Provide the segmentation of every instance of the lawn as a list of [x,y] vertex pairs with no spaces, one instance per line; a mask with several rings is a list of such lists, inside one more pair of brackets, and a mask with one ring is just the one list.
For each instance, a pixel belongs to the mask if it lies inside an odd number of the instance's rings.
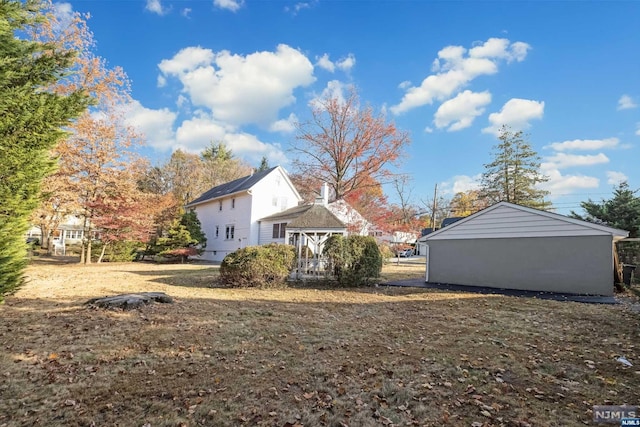
[[[214,287],[217,268],[206,265],[107,264],[90,266],[50,263],[43,260],[28,267],[29,283],[0,307],[0,426],[84,426],[89,425],[148,426],[375,426],[379,425],[474,426],[564,426],[592,424],[592,405],[640,404],[640,315],[625,305],[597,305],[409,288],[324,289],[310,286],[278,290],[229,289]],[[83,305],[88,298],[134,291],[163,291],[175,298],[175,304],[155,304],[132,312],[98,310]],[[424,265],[406,263],[385,266],[385,278],[422,277]],[[635,365],[628,368],[615,359],[622,355]]]

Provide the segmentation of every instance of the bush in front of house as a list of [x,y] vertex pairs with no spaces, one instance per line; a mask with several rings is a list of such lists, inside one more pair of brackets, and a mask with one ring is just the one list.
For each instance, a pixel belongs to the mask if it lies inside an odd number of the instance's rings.
[[222,284],[233,287],[250,287],[267,288],[283,286],[293,267],[295,260],[295,250],[293,246],[281,244],[271,244],[262,246],[248,246],[229,254],[223,259],[220,269],[220,280]]
[[363,236],[355,235],[344,238],[343,236],[337,235],[329,238],[324,248],[324,253],[329,259],[333,268],[334,274],[339,285],[346,287],[354,287],[367,285],[372,278],[379,277],[382,268],[383,258],[379,248],[374,238],[369,236]]

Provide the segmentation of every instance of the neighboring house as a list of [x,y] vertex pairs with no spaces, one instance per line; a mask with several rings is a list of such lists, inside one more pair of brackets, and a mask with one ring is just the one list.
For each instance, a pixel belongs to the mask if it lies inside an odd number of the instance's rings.
[[374,232],[369,234],[374,236],[378,242],[387,243],[387,244],[397,246],[395,245],[407,246],[412,245],[416,242],[418,233],[413,232],[401,231],[395,231],[391,233],[383,232],[379,231],[379,232],[374,231]]
[[[56,229],[51,232],[49,243],[54,254],[65,254],[67,245],[81,244],[84,236],[84,232],[83,219],[79,217],[71,215],[67,215],[62,223],[58,225]],[[32,226],[27,233],[27,238],[37,238],[42,245],[42,232],[40,226]]]
[[[367,220],[354,208],[342,199],[326,204],[328,209],[347,226],[348,233],[352,235],[355,234],[365,236],[369,235],[373,229],[373,225]],[[322,199],[326,200],[326,196]]]
[[186,208],[195,210],[207,239],[207,245],[201,258],[213,261],[222,261],[227,254],[246,246],[275,242],[285,243],[285,237],[280,238],[280,229],[277,238],[261,239],[261,236],[273,236],[273,230],[260,229],[260,220],[270,215],[298,206],[302,199],[283,168],[279,166],[214,187],[188,204]]
[[421,239],[426,243],[427,265],[425,281],[429,282],[536,291],[599,295],[612,295],[614,276],[614,242],[628,236],[628,232],[506,202],[500,202],[492,206],[427,235]]

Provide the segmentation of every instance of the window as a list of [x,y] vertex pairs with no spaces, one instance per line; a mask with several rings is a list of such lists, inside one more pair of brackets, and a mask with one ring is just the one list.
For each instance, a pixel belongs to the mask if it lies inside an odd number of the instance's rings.
[[219,201],[219,211],[222,211],[222,201]]
[[216,226],[215,229],[215,238],[218,238],[219,236],[219,226]]
[[277,197],[273,197],[272,200],[272,206],[277,206],[278,204],[278,199]]
[[234,209],[235,207],[235,198],[233,198],[231,202],[231,208]]
[[229,225],[227,226],[226,227],[225,236],[226,240],[230,240],[234,239],[235,230],[235,226],[233,225]]
[[82,237],[82,230],[65,230],[65,239],[81,239]]
[[286,223],[281,223],[277,224],[273,224],[273,227],[272,238],[283,238],[285,237],[286,229]]

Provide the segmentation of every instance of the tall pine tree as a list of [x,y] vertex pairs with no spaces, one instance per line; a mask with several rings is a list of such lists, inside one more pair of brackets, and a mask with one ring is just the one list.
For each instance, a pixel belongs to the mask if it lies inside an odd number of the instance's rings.
[[550,202],[543,200],[549,192],[535,187],[540,183],[545,182],[549,179],[540,172],[540,158],[526,139],[522,131],[513,132],[508,126],[502,126],[499,135],[500,143],[494,146],[493,161],[485,165],[485,171],[482,175],[481,188],[481,197],[491,204],[503,201],[544,210],[550,206]]
[[24,236],[28,228],[28,218],[32,210],[37,206],[41,181],[55,166],[49,152],[65,134],[61,128],[87,108],[89,99],[84,93],[76,91],[66,95],[60,95],[48,90],[56,81],[65,78],[65,74],[72,63],[74,52],[58,50],[55,45],[37,42],[24,37],[30,29],[42,23],[46,18],[41,12],[41,5],[37,1],[0,0],[0,300],[7,294],[16,290],[23,281],[23,271],[26,264],[26,248]]

